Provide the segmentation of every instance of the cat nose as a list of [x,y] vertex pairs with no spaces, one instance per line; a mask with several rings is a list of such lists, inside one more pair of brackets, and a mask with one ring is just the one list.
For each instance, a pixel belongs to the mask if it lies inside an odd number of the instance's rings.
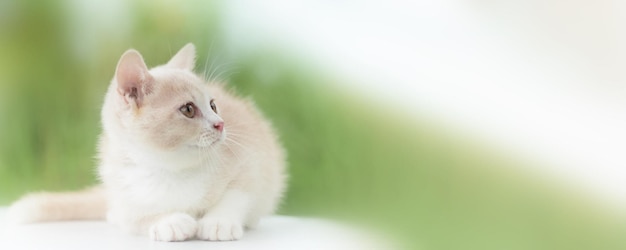
[[224,126],[224,122],[220,122],[222,121],[215,123],[214,122],[213,127],[216,129],[221,132],[222,131],[223,131]]

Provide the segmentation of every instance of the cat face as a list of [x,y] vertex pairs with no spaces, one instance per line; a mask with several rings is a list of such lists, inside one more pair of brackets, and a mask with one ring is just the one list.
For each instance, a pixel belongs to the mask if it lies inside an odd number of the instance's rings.
[[142,143],[163,151],[177,151],[189,148],[208,148],[218,146],[225,138],[224,122],[219,113],[219,100],[215,100],[203,85],[204,81],[198,77],[192,72],[195,58],[195,49],[191,43],[184,47],[165,65],[148,70],[141,56],[137,51],[129,50],[121,57],[116,71],[117,97],[120,110],[118,114],[126,133]]

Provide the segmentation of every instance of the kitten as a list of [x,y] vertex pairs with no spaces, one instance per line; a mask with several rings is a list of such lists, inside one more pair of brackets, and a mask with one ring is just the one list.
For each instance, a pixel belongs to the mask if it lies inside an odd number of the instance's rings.
[[182,241],[194,238],[213,241],[224,241],[241,239],[245,228],[254,227],[261,217],[274,212],[284,191],[286,181],[284,152],[269,122],[264,118],[251,101],[237,97],[218,84],[209,84],[192,72],[195,62],[195,47],[188,43],[166,64],[149,70],[140,54],[134,50],[127,50],[119,60],[115,74],[107,92],[101,114],[103,128],[98,147],[100,185],[83,191],[70,193],[35,193],[22,198],[12,205],[7,217],[17,222],[92,219],[105,219],[128,232],[146,235],[156,241]]

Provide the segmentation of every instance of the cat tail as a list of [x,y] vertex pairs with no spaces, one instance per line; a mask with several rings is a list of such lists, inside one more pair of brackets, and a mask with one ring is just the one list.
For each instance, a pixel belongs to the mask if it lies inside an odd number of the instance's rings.
[[12,204],[9,208],[6,215],[7,220],[11,223],[18,224],[49,221],[80,220],[104,220],[107,209],[104,188],[100,186],[96,186],[79,191],[54,193],[52,192],[44,192],[28,194]]

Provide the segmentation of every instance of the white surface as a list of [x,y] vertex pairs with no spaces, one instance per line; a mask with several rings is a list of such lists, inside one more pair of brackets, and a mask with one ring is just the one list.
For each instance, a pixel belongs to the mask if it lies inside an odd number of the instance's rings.
[[146,237],[127,235],[113,226],[102,221],[81,221],[46,223],[22,225],[7,225],[5,216],[6,208],[0,208],[0,249],[45,249],[84,250],[113,249],[118,250],[131,249],[135,250],[144,249],[175,249],[179,250],[194,249],[228,250],[243,249],[253,249],[257,250],[268,249],[278,250],[283,249],[380,249],[365,241],[364,237],[358,235],[357,230],[350,229],[324,220],[299,218],[283,216],[274,216],[261,221],[260,226],[254,230],[247,231],[242,240],[229,242],[212,242],[195,240],[183,242],[154,242]]

